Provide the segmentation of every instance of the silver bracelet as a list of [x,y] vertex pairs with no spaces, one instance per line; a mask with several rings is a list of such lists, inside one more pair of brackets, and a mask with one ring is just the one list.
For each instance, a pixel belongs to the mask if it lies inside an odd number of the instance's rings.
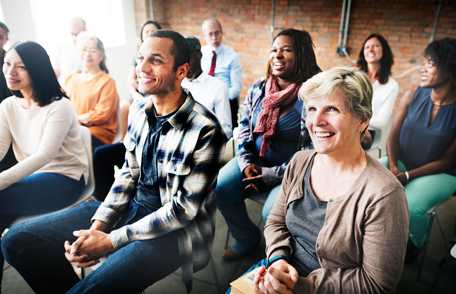
[[410,179],[410,175],[408,171],[405,171],[404,173],[407,181],[408,183]]

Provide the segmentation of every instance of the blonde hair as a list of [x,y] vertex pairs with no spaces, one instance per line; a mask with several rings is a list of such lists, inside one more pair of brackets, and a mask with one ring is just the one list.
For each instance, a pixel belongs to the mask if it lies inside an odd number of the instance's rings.
[[344,93],[346,104],[351,113],[352,113],[363,121],[366,121],[370,119],[372,115],[372,87],[368,77],[364,72],[358,69],[350,67],[335,67],[317,74],[302,84],[302,85],[297,96],[305,102],[309,100],[318,98],[324,96],[328,96],[334,93],[334,91],[339,90]]

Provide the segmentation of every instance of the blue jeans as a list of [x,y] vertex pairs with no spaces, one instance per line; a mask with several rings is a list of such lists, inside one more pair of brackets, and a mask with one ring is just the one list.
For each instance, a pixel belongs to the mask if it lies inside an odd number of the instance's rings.
[[[78,181],[57,173],[35,173],[22,179],[16,183],[8,187],[0,192],[0,234],[16,220],[21,217],[31,216],[45,213],[61,209],[74,203],[78,200],[81,195],[84,188],[84,178]],[[0,267],[3,269],[3,256],[0,251]],[[1,280],[3,271],[0,271],[0,284]]]
[[[251,194],[244,192],[244,186],[242,182],[243,175],[238,165],[236,158],[232,158],[219,172],[216,190],[216,203],[228,226],[232,235],[236,241],[233,250],[241,254],[249,252],[254,249],[261,239],[261,233],[254,223],[250,219],[246,210],[245,201]],[[263,208],[263,219],[265,220],[279,191],[280,191],[280,184],[266,192],[267,198],[266,202]]]
[[[2,248],[6,259],[23,277],[36,293],[139,293],[153,283],[165,277],[180,267],[184,260],[179,254],[178,238],[179,230],[154,239],[133,241],[111,253],[103,263],[93,272],[84,279],[79,280],[69,263],[65,258],[63,246],[65,240],[72,242],[76,239],[72,234],[74,230],[90,228],[90,219],[100,204],[98,200],[87,200],[76,206],[26,221],[11,228],[4,238]],[[142,205],[133,199],[125,212],[116,224],[114,229],[137,221],[154,210]]]
[[111,144],[104,145],[97,147],[95,152],[93,155],[93,163],[95,182],[95,188],[94,195],[98,200],[103,201],[107,195],[114,181],[114,166],[121,168],[125,160],[125,152],[126,150],[123,143],[117,143]]

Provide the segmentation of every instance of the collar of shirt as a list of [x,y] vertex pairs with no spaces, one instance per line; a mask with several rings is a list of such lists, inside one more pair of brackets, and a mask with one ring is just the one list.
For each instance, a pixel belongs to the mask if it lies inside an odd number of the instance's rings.
[[182,83],[182,87],[187,88],[188,88],[188,85],[194,83],[205,83],[207,79],[208,75],[206,73],[202,72],[197,78],[191,79],[185,78]]
[[216,48],[212,47],[213,46],[207,45],[202,47],[202,50],[208,53],[212,59],[212,51],[215,51],[217,55],[217,58],[219,58],[222,53],[223,53],[225,48],[223,44],[222,44]]
[[217,55],[219,55],[223,52],[224,48],[223,44],[222,44],[216,48],[212,48],[212,50],[216,52]]
[[[170,116],[167,121],[173,127],[179,129],[183,128],[184,124],[192,113],[194,103],[195,103],[191,95],[187,90],[183,89],[184,93],[186,97],[184,102],[173,115]],[[142,99],[144,100],[138,101],[138,107],[145,117],[146,122],[147,120],[147,110],[146,112],[147,99]]]

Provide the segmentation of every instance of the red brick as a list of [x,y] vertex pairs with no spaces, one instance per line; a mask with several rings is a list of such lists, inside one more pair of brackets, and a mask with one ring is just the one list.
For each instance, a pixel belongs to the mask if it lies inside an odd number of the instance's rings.
[[[270,0],[186,0],[162,1],[154,0],[153,4],[155,17],[167,27],[178,31],[185,35],[196,35],[204,43],[201,31],[201,21],[211,16],[219,18],[224,28],[224,42],[239,52],[244,72],[243,95],[251,83],[264,75],[268,52],[272,38],[270,31],[272,20],[272,4]],[[351,59],[356,60],[362,42],[371,32],[381,32],[389,41],[395,56],[395,64],[393,68],[393,75],[398,76],[417,65],[411,60],[421,62],[420,58],[432,31],[438,1],[394,0],[375,1],[371,0],[353,0],[349,27],[348,44]],[[337,55],[336,50],[339,37],[340,16],[342,1],[326,0],[276,0],[275,33],[288,26],[308,30],[313,37],[316,48],[317,59],[323,70],[338,65],[349,65],[350,61]],[[436,33],[437,38],[450,36],[456,38],[456,6],[452,0],[444,0]],[[416,82],[419,74],[415,71],[397,80],[403,89],[409,88],[411,82]],[[138,30],[147,15],[143,11],[136,11]],[[144,5],[138,5],[147,0],[136,0],[137,10],[144,9]]]

